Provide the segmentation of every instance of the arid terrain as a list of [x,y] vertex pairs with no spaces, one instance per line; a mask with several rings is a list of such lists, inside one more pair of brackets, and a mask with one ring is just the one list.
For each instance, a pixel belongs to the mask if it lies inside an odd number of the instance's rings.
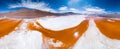
[[[30,10],[22,9],[15,12],[1,13],[0,16],[1,16],[0,21],[0,49],[120,49],[120,29],[119,31],[120,25],[120,20],[116,19],[111,19],[114,18],[119,18],[119,14],[106,14],[96,15],[92,15],[72,14],[67,13],[66,16],[63,12],[62,14],[46,12],[37,10]],[[40,18],[43,17],[45,18]],[[6,17],[3,17],[4,16]]]

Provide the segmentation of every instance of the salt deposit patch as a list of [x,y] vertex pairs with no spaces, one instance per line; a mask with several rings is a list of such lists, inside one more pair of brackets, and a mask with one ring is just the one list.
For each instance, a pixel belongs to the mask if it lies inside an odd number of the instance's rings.
[[71,15],[69,16],[63,16],[54,18],[44,19],[46,20],[42,19],[38,20],[39,23],[44,27],[48,29],[55,30],[62,30],[68,28],[70,28],[76,26],[82,22],[84,20],[85,20],[86,15]]

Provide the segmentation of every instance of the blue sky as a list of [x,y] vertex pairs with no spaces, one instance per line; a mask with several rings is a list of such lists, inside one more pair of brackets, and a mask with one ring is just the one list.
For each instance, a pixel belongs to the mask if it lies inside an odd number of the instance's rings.
[[60,9],[63,11],[68,11],[74,10],[78,11],[76,10],[83,11],[87,9],[87,8],[90,9],[90,8],[97,9],[95,8],[100,9],[101,9],[107,12],[120,12],[120,0],[1,0],[0,3],[0,12],[4,12],[8,11],[15,10],[18,8],[23,7],[29,8],[43,10],[48,11],[52,10],[50,11],[60,11]]

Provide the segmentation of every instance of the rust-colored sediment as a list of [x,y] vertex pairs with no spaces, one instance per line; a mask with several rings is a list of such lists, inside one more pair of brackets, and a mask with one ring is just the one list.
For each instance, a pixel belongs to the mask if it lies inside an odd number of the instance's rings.
[[[101,32],[102,33],[106,36],[112,39],[115,39],[120,40],[120,20],[116,20],[104,18],[97,18],[94,20],[97,26]],[[108,20],[112,20],[113,21],[108,21]]]
[[[85,20],[78,25],[74,27],[62,30],[58,31],[50,30],[43,27],[37,22],[36,23],[39,27],[39,28],[34,26],[33,23],[29,23],[28,25],[28,29],[32,30],[36,30],[40,32],[42,32],[43,36],[43,47],[46,46],[46,48],[51,49],[69,49],[69,48],[73,49],[70,47],[74,46],[74,45],[76,42],[87,29],[88,27],[88,20]],[[61,47],[54,47],[53,45],[49,44],[49,40],[51,39],[55,39],[53,41],[55,44],[57,41],[61,41],[63,44],[62,43]],[[77,32],[78,34],[79,35],[75,37],[75,34]]]
[[7,35],[17,27],[22,21],[23,20],[14,20],[6,18],[2,19],[0,19],[0,38],[6,35]]

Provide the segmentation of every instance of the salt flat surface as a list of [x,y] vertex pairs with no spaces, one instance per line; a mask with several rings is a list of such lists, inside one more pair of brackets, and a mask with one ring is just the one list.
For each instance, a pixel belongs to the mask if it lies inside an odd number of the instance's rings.
[[[28,26],[26,26],[29,20],[26,19],[21,26],[20,29],[18,29],[12,32],[8,35],[5,35],[7,36],[1,38],[0,41],[0,49],[42,49],[42,36],[40,32],[28,30],[25,28]],[[79,37],[79,39],[73,48],[74,49],[120,49],[120,41],[118,40],[113,40],[106,37],[102,34],[101,33],[96,26],[93,20],[90,20],[88,29],[86,31],[82,36],[80,39]],[[36,20],[40,23],[46,28],[54,30],[64,30],[62,29],[73,27],[77,25],[85,19],[84,17],[87,17],[84,15],[73,15],[69,16],[60,17],[52,18],[51,18]],[[31,19],[30,21],[32,21]]]

